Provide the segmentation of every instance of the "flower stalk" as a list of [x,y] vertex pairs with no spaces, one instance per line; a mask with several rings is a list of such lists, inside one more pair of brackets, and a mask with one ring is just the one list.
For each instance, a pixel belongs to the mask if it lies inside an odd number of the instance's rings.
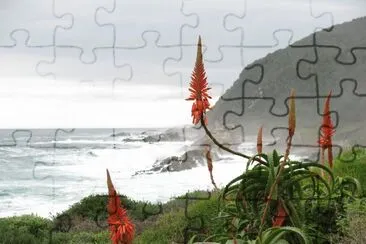
[[206,147],[206,154],[207,164],[210,175],[211,182],[215,189],[218,190],[218,188],[214,180],[213,175],[213,167],[211,153],[210,147]]
[[262,153],[263,147],[263,127],[262,125],[259,129],[257,137],[257,153],[260,154]]
[[[294,89],[292,89],[290,95],[290,102],[289,100],[290,105],[289,112],[289,135],[287,141],[287,146],[285,155],[283,160],[280,165],[280,167],[276,176],[275,181],[272,185],[269,192],[264,211],[261,220],[261,228],[260,233],[261,233],[267,214],[270,203],[271,200],[277,185],[279,184],[280,178],[289,155],[293,136],[295,131],[296,125],[296,120],[295,101],[294,96],[295,98],[295,93]],[[281,206],[278,207],[278,214],[283,215],[287,215],[281,203],[277,203],[281,205]]]

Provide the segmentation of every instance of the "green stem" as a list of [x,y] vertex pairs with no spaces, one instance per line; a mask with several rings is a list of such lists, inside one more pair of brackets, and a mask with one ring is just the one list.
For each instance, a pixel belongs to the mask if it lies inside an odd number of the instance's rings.
[[288,139],[288,143],[284,159],[281,163],[280,168],[275,179],[275,181],[272,185],[270,189],[270,190],[265,207],[261,220],[261,227],[259,232],[259,236],[261,234],[264,226],[265,219],[267,215],[268,210],[272,196],[274,192],[275,187],[279,184],[280,178],[281,175],[289,155],[290,150],[292,141],[292,135],[290,135],[290,136]]
[[[226,147],[217,141],[216,139],[211,133],[206,126],[202,115],[201,118],[201,124],[203,127],[206,133],[213,142],[220,148],[235,155],[240,156],[247,159],[251,159],[252,157],[246,155],[232,150],[231,149]],[[253,159],[260,163],[264,165],[267,165],[267,163],[258,158],[255,158]]]

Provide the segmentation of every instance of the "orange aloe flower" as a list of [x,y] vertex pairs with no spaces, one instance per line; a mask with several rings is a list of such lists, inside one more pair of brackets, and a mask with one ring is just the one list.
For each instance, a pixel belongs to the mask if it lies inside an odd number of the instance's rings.
[[108,169],[107,170],[107,182],[109,194],[109,199],[107,208],[109,216],[108,219],[108,223],[110,227],[111,239],[113,244],[131,244],[134,237],[135,228],[133,224],[130,220],[127,215],[126,209],[124,209],[121,205],[120,199],[114,187],[110,177]]
[[276,215],[272,221],[272,227],[278,227],[283,226],[283,225],[285,221],[285,217],[286,219],[287,214],[284,208],[281,203],[280,201],[279,204],[277,206],[277,211]]
[[199,36],[197,51],[197,55],[194,70],[192,74],[191,79],[189,91],[191,92],[190,97],[185,100],[194,100],[191,111],[191,115],[193,118],[193,123],[198,124],[203,115],[204,117],[205,124],[207,124],[207,119],[205,115],[206,110],[210,108],[210,105],[208,99],[211,99],[207,92],[210,88],[208,86],[206,74],[204,67],[202,54],[202,50],[201,37]]
[[320,138],[318,142],[322,150],[322,157],[323,155],[325,150],[327,149],[328,153],[328,159],[329,165],[332,169],[333,165],[332,144],[332,136],[334,135],[335,131],[331,118],[330,113],[330,102],[331,92],[330,92],[325,102],[323,114],[323,121],[321,127],[321,131]]

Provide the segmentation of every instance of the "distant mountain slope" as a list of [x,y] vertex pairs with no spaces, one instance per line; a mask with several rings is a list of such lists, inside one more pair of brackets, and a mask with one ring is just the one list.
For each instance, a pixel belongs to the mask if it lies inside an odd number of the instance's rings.
[[[294,143],[315,145],[318,138],[318,132],[322,117],[318,113],[322,113],[324,100],[330,90],[335,98],[331,99],[331,111],[337,111],[338,116],[332,114],[333,121],[337,126],[337,132],[335,138],[335,143],[342,143],[346,140],[350,143],[366,144],[366,16],[352,21],[335,26],[331,31],[320,31],[305,38],[284,49],[278,50],[254,62],[243,70],[238,79],[225,93],[208,113],[210,128],[222,128],[225,123],[229,127],[241,125],[244,129],[245,140],[256,134],[260,125],[264,125],[265,136],[270,141],[274,139],[270,134],[270,129],[278,127],[287,127],[287,106],[284,102],[289,95],[291,87],[296,90],[297,122],[297,131]],[[282,135],[280,141],[284,142],[287,131],[284,129],[274,131],[275,136]],[[237,135],[241,132],[237,129],[232,131],[232,135]],[[241,99],[243,96],[261,98],[263,99],[253,99],[249,98]],[[317,91],[321,97],[317,99]],[[353,89],[359,96],[353,94]]]

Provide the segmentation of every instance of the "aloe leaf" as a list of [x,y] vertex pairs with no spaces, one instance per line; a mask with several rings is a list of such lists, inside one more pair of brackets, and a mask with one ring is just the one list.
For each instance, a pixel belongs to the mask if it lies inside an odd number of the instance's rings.
[[[270,244],[274,244],[278,243],[278,242],[282,236],[289,232],[292,232],[298,234],[302,239],[305,244],[310,244],[310,243],[307,237],[301,230],[301,229],[294,227],[285,226],[285,227],[276,228],[276,227],[268,229],[266,230],[271,232],[273,233],[269,236],[268,237],[269,242],[266,243]],[[275,228],[280,231],[276,231],[272,232]]]

